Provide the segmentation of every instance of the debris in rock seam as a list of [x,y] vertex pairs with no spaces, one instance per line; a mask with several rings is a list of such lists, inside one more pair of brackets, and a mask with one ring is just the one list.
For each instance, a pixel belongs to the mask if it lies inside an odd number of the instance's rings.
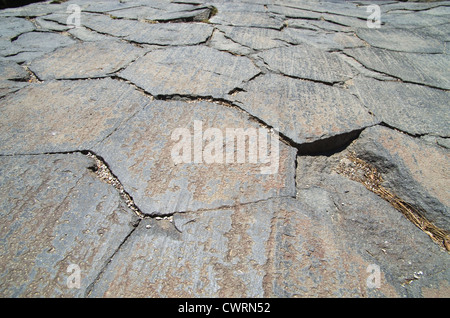
[[409,220],[428,235],[430,238],[448,251],[450,251],[450,234],[441,229],[425,218],[417,208],[404,201],[388,190],[382,185],[383,179],[381,175],[374,166],[356,156],[355,152],[349,152],[347,156],[341,159],[337,169],[336,167],[337,172],[353,180],[363,184],[367,189],[375,193],[385,200],[389,202],[393,207],[399,211]]

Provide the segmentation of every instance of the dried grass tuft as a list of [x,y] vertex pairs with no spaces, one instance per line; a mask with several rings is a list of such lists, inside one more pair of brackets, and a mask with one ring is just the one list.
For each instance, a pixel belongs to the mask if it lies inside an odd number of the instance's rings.
[[352,180],[362,183],[366,188],[375,193],[385,200],[389,202],[393,207],[399,211],[409,220],[428,235],[435,242],[448,251],[450,251],[450,234],[436,226],[426,218],[421,210],[406,202],[382,186],[383,180],[381,175],[374,166],[356,156],[355,152],[349,152],[347,156],[341,160],[336,170],[336,171]]

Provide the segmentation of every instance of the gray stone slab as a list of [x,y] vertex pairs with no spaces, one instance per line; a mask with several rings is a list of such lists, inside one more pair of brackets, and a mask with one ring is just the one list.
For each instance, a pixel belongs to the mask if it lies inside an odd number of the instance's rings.
[[321,19],[322,15],[321,13],[307,10],[304,10],[296,8],[277,5],[268,5],[267,7],[268,11],[274,13],[282,15],[287,18],[290,18],[313,19],[317,20]]
[[71,35],[85,42],[102,41],[104,41],[113,40],[111,36],[105,34],[101,34],[97,32],[93,31],[90,30],[84,27],[80,27],[78,28],[73,28],[68,31]]
[[[38,21],[44,21],[53,22],[59,24],[60,26],[64,26],[73,27],[73,25],[67,26],[67,21],[71,13],[67,12],[60,12],[56,13],[52,13],[35,19]],[[85,14],[82,10],[80,18],[80,22],[82,21],[82,17],[85,18]],[[86,15],[89,16],[89,14]]]
[[208,211],[204,213],[192,213],[174,216],[174,223],[178,231],[171,225],[166,225],[150,220],[143,220],[133,235],[125,243],[100,279],[95,285],[91,294],[92,297],[260,297],[264,295],[264,268],[269,256],[267,245],[270,234],[270,221],[273,216],[272,210],[252,205],[253,209],[247,207]]
[[0,107],[2,114],[0,121],[0,154],[11,154],[56,152],[80,150],[87,150],[110,134],[123,122],[148,103],[148,98],[128,84],[113,79],[103,79],[99,80],[73,81],[52,81],[29,85],[17,94],[7,96],[0,100]]
[[248,112],[272,127],[278,127],[279,131],[297,144],[310,143],[323,139],[361,129],[367,126],[373,125],[376,121],[368,112],[357,98],[344,89],[314,82],[295,79],[273,74],[267,74],[256,78],[247,84],[242,92],[238,92],[235,97],[235,102]]
[[[425,27],[415,30],[428,37],[429,37],[437,39],[443,42],[450,42],[450,28],[449,30],[450,23],[440,25]],[[448,43],[445,43],[447,46],[448,47]],[[446,53],[448,53],[448,49],[447,49]]]
[[159,13],[159,15],[162,11],[156,8],[149,7],[145,6],[140,6],[136,7],[133,7],[109,12],[110,16],[117,18],[133,19],[135,20],[146,19],[151,20],[151,19],[147,17],[153,17]]
[[97,14],[82,13],[80,20],[81,25],[100,33],[114,36],[119,37],[124,37],[129,35],[140,31],[142,27],[145,23],[133,20],[121,19],[113,19],[107,15]]
[[396,81],[397,79],[393,77],[386,74],[374,71],[367,68],[350,56],[347,55],[341,52],[336,52],[335,54],[339,55],[343,61],[344,60],[346,62],[360,74],[367,77],[382,80]]
[[317,31],[321,29],[317,26],[312,24],[310,20],[296,19],[288,19],[284,21],[284,24],[289,28],[293,28]]
[[403,14],[405,13],[395,14],[390,14],[384,15],[382,20],[385,28],[392,28],[415,29],[424,27],[435,26],[445,24],[449,22],[449,18],[445,16],[433,15],[420,12],[413,12],[415,13]]
[[401,79],[404,81],[422,84],[444,89],[450,89],[450,61],[446,54],[424,54],[392,51],[374,48],[354,48],[343,51],[354,58],[369,69],[384,73]]
[[[264,245],[268,238],[269,232],[257,233],[258,226],[265,223],[271,215],[258,212],[254,213],[253,221],[249,220],[248,215],[244,214],[238,215],[232,210],[227,209],[203,214],[191,214],[187,217],[177,215],[175,223],[182,233],[177,232],[174,228],[165,228],[158,223],[145,220],[137,230],[136,235],[126,242],[125,249],[121,250],[117,258],[113,260],[110,268],[95,286],[91,295],[95,297],[104,296],[128,296],[137,295],[155,297],[206,297],[214,295],[236,295],[259,296],[263,294],[262,286],[263,274],[259,268],[265,260]],[[249,228],[250,234],[244,233],[248,238],[249,245],[243,244],[233,253],[229,247],[231,239],[237,239],[230,231],[238,218],[242,228]],[[251,238],[256,238],[264,250],[251,251]],[[141,284],[136,284],[137,278],[142,274]],[[139,242],[142,247],[137,251],[134,246]],[[123,264],[121,259],[131,260]],[[241,271],[236,275],[237,266]],[[250,260],[254,260],[256,264],[251,264]],[[189,255],[189,259],[184,258]]]
[[225,26],[218,26],[218,29],[224,32],[227,37],[240,44],[251,48],[255,50],[263,50],[288,45],[285,41],[289,39],[287,35],[277,30],[260,28],[237,27]]
[[134,19],[138,20],[143,19],[151,21],[167,22],[171,21],[175,22],[188,21],[206,21],[210,15],[211,9],[204,6],[184,6],[176,5],[176,7],[168,8],[155,8],[146,6],[136,7],[121,10],[117,10],[109,12],[111,16],[119,18]]
[[239,55],[245,55],[250,54],[255,51],[249,47],[244,46],[236,42],[225,36],[225,34],[219,30],[215,30],[212,35],[208,42],[208,46],[212,47],[218,50],[230,52]]
[[26,80],[29,76],[28,72],[21,66],[11,61],[4,60],[0,60],[0,78],[3,80],[22,80],[22,81]]
[[37,30],[54,31],[61,32],[66,31],[73,27],[72,25],[65,24],[61,24],[54,21],[47,20],[42,17],[38,17],[34,19],[36,24],[37,24]]
[[5,56],[25,52],[36,52],[35,57],[44,55],[44,54],[52,51],[59,47],[67,46],[76,43],[76,41],[65,35],[49,32],[29,32],[21,35],[14,41],[12,43],[10,47],[0,53]]
[[129,1],[124,2],[116,1],[118,2],[110,1],[97,1],[99,2],[91,3],[85,8],[83,10],[87,12],[102,13],[104,13],[110,11],[125,9],[139,6],[139,5],[136,1],[132,2],[134,1],[129,2]]
[[295,44],[300,44],[304,43],[318,48],[322,50],[328,51],[332,51],[341,50],[345,48],[363,47],[365,44],[364,42],[354,35],[341,33],[315,31],[306,29],[291,28],[287,28],[283,30],[284,35],[287,37],[289,42]]
[[23,51],[25,52],[20,52],[5,56],[5,60],[6,59],[13,62],[23,64],[25,65],[36,58],[38,58],[46,54],[46,52],[42,51],[31,51],[33,52]]
[[435,15],[437,15],[449,17],[450,15],[450,8],[447,4],[447,6],[442,5],[442,6],[432,8],[425,11],[423,11],[423,13]]
[[150,44],[165,45],[192,45],[205,42],[211,35],[213,31],[213,27],[207,24],[201,23],[164,23],[160,24],[144,24],[139,32],[133,32],[125,38],[134,42]]
[[27,83],[25,82],[21,82],[6,80],[0,80],[0,97],[6,96],[8,94],[17,91],[27,85]]
[[354,3],[335,1],[336,2],[328,1],[275,1],[273,4],[283,6],[287,8],[302,9],[300,10],[306,11],[322,13],[328,13],[332,14],[366,19],[370,15],[366,11],[366,6],[358,6]]
[[307,79],[330,83],[343,82],[353,77],[353,69],[337,55],[323,51],[309,45],[305,44],[295,46],[271,49],[258,54],[258,56],[262,58],[269,68],[276,72],[302,79]]
[[[294,199],[271,200],[223,209],[174,215],[172,224],[145,219],[123,245],[92,289],[91,297],[357,297],[377,297],[426,296],[428,292],[444,293],[448,282],[448,255],[431,242],[428,237],[375,195],[370,196],[365,188],[348,180],[342,180],[340,184],[344,189],[334,189],[330,194],[337,203],[355,204],[349,209],[337,209],[333,204],[329,213],[314,210]],[[366,270],[373,264],[380,266],[379,289],[371,289],[367,284],[371,272]],[[411,285],[402,285],[420,270],[423,276]],[[365,205],[361,197],[368,197],[376,206]],[[376,231],[383,231],[387,240],[381,239]],[[392,223],[386,221],[386,213],[392,218]]]
[[441,90],[419,85],[388,81],[380,81],[373,79],[358,77],[353,80],[355,91],[365,106],[369,109],[382,121],[391,126],[414,135],[434,134],[446,137],[450,137],[450,128],[448,124],[450,121],[450,115],[448,111],[448,102],[450,95],[448,91]]
[[[323,19],[326,21],[340,25],[353,28],[363,28],[367,27],[367,17],[366,19],[362,19],[354,17],[345,16],[332,14],[323,14]],[[383,20],[381,20],[382,25],[383,24]]]
[[238,26],[251,27],[255,27],[268,28],[280,30],[282,28],[283,24],[282,20],[278,18],[272,17],[267,13],[257,12],[241,12],[223,11],[219,11],[216,15],[209,19],[210,23],[224,25]]
[[267,10],[264,5],[267,3],[264,1],[255,1],[257,0],[250,2],[238,2],[216,1],[212,1],[211,3],[217,8],[218,12],[224,12],[222,11],[231,12],[250,12],[263,13],[267,12]]
[[203,6],[198,6],[195,2],[194,0],[194,3],[179,3],[176,1],[170,1],[162,0],[164,1],[156,0],[149,0],[145,1],[136,1],[136,3],[140,3],[144,5],[168,12],[187,11],[193,11],[197,8],[199,8]]
[[221,98],[235,88],[242,86],[243,82],[255,76],[259,71],[249,59],[218,51],[212,48],[200,46],[192,46],[188,47],[177,47],[151,51],[119,73],[120,76],[130,81],[155,96],[160,95],[172,95],[209,96]]
[[343,25],[323,20],[318,20],[316,21],[315,20],[308,22],[312,25],[326,31],[343,32],[348,32],[346,33],[352,32],[353,28]]
[[161,22],[187,22],[191,21],[204,22],[208,21],[208,19],[211,13],[211,9],[204,7],[200,7],[195,10],[183,11],[167,12],[163,14],[159,14],[155,16],[149,16],[150,20],[153,20]]
[[385,186],[398,196],[415,207],[421,209],[422,213],[427,219],[448,232],[450,228],[449,214],[450,198],[448,191],[449,181],[446,176],[449,169],[450,160],[448,151],[440,147],[426,143],[420,139],[409,136],[385,127],[372,127],[363,131],[358,139],[350,148],[361,158],[373,163],[383,175]]
[[[189,103],[183,102],[155,101],[117,130],[102,143],[94,147],[94,151],[105,159],[112,171],[117,176],[143,213],[154,215],[166,215],[175,212],[182,212],[216,208],[241,203],[246,203],[274,197],[294,195],[293,188],[294,176],[295,150],[280,142],[278,155],[269,142],[260,142],[261,149],[272,149],[274,156],[269,158],[269,163],[262,163],[261,153],[255,157],[255,161],[251,163],[249,155],[250,148],[238,146],[238,141],[235,137],[234,146],[225,141],[227,129],[249,128],[262,137],[267,136],[267,132],[261,134],[257,131],[260,127],[243,112],[214,103],[202,102]],[[217,150],[218,157],[214,160],[207,156],[211,151],[211,137],[207,140],[205,135],[203,146],[198,143],[200,133],[194,133],[195,121],[200,122],[200,130],[204,132],[210,127],[220,131],[225,144],[219,143]],[[190,135],[185,140],[187,149],[180,150],[177,128],[186,129]],[[179,154],[186,152],[187,160],[179,162],[173,154]],[[245,155],[237,162],[241,152]],[[262,171],[270,167],[274,170]]]
[[[292,28],[310,30],[315,31],[334,32],[342,32],[349,33],[354,32],[354,28],[332,22],[326,21],[322,19],[321,20],[301,19],[288,19],[283,22],[289,29]],[[325,35],[330,35],[323,33],[311,33],[311,36],[319,36],[323,37]],[[336,34],[342,34],[338,33]]]
[[4,60],[0,60],[0,98],[10,93],[14,92],[27,85],[27,81],[29,80],[30,75],[25,69],[25,68],[12,61]]
[[429,135],[423,135],[425,136],[421,136],[421,139],[431,144],[440,146],[447,149],[450,149],[450,142],[449,138],[445,138],[437,136]]
[[9,8],[0,11],[0,17],[36,17],[45,15],[50,13],[59,12],[64,12],[68,9],[66,4],[60,4],[38,3],[31,3],[31,4],[14,8]]
[[[345,151],[331,156],[298,156],[297,178],[298,200],[310,206],[313,212],[309,220],[297,214],[289,213],[289,221],[284,224],[283,244],[280,246],[279,271],[287,275],[279,279],[281,288],[277,296],[290,297],[297,295],[305,295],[308,290],[312,296],[325,296],[326,292],[321,292],[322,288],[332,293],[334,297],[350,296],[355,297],[362,294],[366,297],[431,297],[436,297],[439,293],[446,294],[446,289],[449,279],[448,265],[450,261],[449,255],[386,201],[370,191],[363,185],[337,173],[339,166],[343,165],[352,170],[355,174],[360,173],[345,156],[349,153]],[[366,283],[371,271],[366,272],[370,264],[379,266],[380,272],[379,289],[369,289]],[[303,257],[289,257],[300,250],[303,246]],[[311,229],[312,235],[304,233],[306,228]],[[322,224],[326,229],[317,228],[316,223]],[[291,246],[284,251],[281,246]],[[342,253],[335,253],[342,248]],[[325,289],[324,282],[329,282]],[[312,266],[308,267],[310,261]]]
[[[128,210],[115,189],[99,180],[88,168],[96,163],[80,154],[21,156],[16,157],[0,156],[0,201],[2,224],[0,231],[1,242],[0,247],[2,258],[0,264],[0,296],[8,297],[83,297],[88,287],[95,279],[128,234],[134,229],[133,224],[137,219],[133,212]],[[79,266],[80,288],[70,288],[67,283],[73,271],[71,264]]]
[[35,27],[32,22],[22,18],[10,17],[0,17],[0,38],[6,38],[10,39],[15,37],[23,33],[33,31]]
[[[410,2],[406,3],[392,2],[394,3],[383,4],[382,8],[384,12],[388,12],[389,13],[395,10],[402,11],[406,13],[410,13],[413,11],[419,11],[428,12],[430,8],[431,9],[442,5],[449,5],[448,1],[420,2]],[[427,11],[422,11],[425,10]]]
[[[65,79],[77,79],[108,76],[113,73],[126,66],[140,56],[144,55],[145,50],[126,43],[111,40],[109,41],[101,41],[83,43],[79,43],[58,49],[53,52],[33,61],[29,67],[36,75],[40,80]],[[94,56],[102,58],[92,58]]]
[[364,29],[357,29],[356,34],[362,39],[374,47],[397,51],[423,53],[445,53],[445,43],[431,37],[426,34],[420,32],[420,29],[409,30],[384,28],[376,29],[362,28]]

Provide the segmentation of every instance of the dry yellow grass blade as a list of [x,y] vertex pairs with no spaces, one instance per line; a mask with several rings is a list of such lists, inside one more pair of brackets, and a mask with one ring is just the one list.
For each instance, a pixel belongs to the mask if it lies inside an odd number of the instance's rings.
[[383,179],[381,175],[374,166],[359,158],[353,152],[349,152],[345,160],[341,160],[341,161],[337,168],[337,172],[355,181],[362,183],[366,188],[375,193],[385,200],[389,202],[393,207],[399,211],[409,220],[428,235],[430,236],[430,238],[448,251],[450,251],[450,234],[435,225],[427,219],[419,209],[409,204],[382,186]]

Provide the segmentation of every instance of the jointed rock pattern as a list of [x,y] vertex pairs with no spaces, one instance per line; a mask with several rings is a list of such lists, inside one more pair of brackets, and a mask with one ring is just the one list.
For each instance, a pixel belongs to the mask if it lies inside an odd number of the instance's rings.
[[[43,2],[0,11],[0,296],[5,297],[450,297],[450,195],[449,121],[450,60],[447,52],[450,2],[381,2],[381,28],[368,28],[367,1],[265,0],[250,1],[200,0],[137,0],[94,2],[71,0],[61,3]],[[397,207],[361,181],[376,176],[386,190],[441,232],[422,230],[409,221]],[[241,129],[249,134],[243,141],[248,156],[239,162],[238,144],[227,149],[226,129]],[[176,131],[189,132],[187,145],[195,147],[185,161],[174,161],[174,146],[183,139]],[[259,144],[254,155],[278,155],[274,173],[260,172],[274,162],[252,162],[250,156],[251,142]],[[372,288],[367,283],[369,265],[380,266],[380,288]],[[74,264],[80,269],[80,285],[70,289],[68,267]],[[82,9],[78,28],[67,24],[72,3]],[[264,149],[262,131],[280,147]],[[364,172],[354,163],[354,158],[371,168]],[[207,154],[217,160],[209,163]]]

